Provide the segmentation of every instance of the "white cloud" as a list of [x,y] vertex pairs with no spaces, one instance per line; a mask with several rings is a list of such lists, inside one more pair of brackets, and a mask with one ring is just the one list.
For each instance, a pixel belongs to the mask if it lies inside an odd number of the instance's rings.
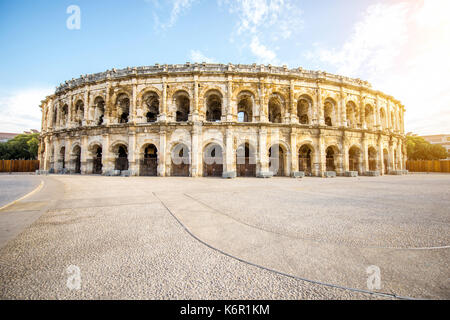
[[54,88],[31,88],[22,90],[10,92],[3,92],[0,98],[0,132],[11,132],[20,133],[25,130],[34,129],[41,130],[41,110],[39,106],[42,100],[48,95],[54,93]]
[[162,23],[160,18],[155,12],[153,13],[155,24],[157,28],[166,29],[173,27],[176,23],[180,15],[187,11],[197,0],[179,0],[163,1],[164,5],[159,2],[161,1],[155,0],[146,0],[146,2],[151,2],[156,9],[165,9],[164,6],[168,3],[171,8],[170,10],[170,14],[166,22]]
[[393,5],[377,4],[369,7],[365,13],[361,21],[357,22],[354,28],[354,32],[343,46],[337,50],[333,49],[318,49],[320,59],[337,67],[339,73],[351,76],[356,76],[363,67],[366,73],[376,74],[392,68],[399,53],[399,49],[404,45],[408,37],[406,21],[410,8],[407,4],[403,3]]
[[303,27],[302,10],[300,9],[298,1],[292,0],[219,0],[219,4],[228,6],[229,12],[238,16],[238,20],[235,33],[232,37],[233,42],[235,37],[244,38],[249,43],[248,47],[260,62],[278,64],[279,62],[276,55],[276,51],[269,49],[265,43],[269,43],[273,45],[280,40],[285,40],[290,38],[297,32],[301,31]]
[[277,60],[276,57],[276,53],[260,43],[258,36],[254,36],[251,42],[250,47],[252,52],[257,58],[257,62],[260,63],[272,63],[276,64]]
[[203,63],[201,62],[212,63],[216,63],[216,60],[212,58],[206,57],[201,51],[197,50],[191,50],[190,53],[190,61],[194,62]]
[[450,128],[450,87],[448,80],[450,69],[448,54],[450,50],[450,20],[447,16],[450,6],[450,2],[446,0],[426,0],[415,2],[404,2],[392,4],[377,4],[369,6],[359,22],[355,24],[353,32],[348,39],[341,47],[336,49],[319,46],[313,51],[305,55],[334,69],[340,74],[366,79],[372,83],[375,89],[381,90],[401,100],[406,108],[405,120],[406,130],[421,134],[436,133],[448,133]]

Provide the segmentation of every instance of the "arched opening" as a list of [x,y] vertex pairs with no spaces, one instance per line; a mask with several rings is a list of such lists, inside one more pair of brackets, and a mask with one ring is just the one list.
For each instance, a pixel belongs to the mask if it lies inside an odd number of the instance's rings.
[[153,144],[148,144],[144,149],[143,157],[142,158],[140,162],[140,169],[139,174],[142,176],[157,176],[158,156],[158,151],[155,145]]
[[84,105],[83,101],[79,100],[78,100],[75,105],[75,122],[79,125],[80,125],[81,127],[84,116]]
[[97,97],[94,101],[95,108],[94,113],[94,120],[96,125],[101,125],[104,123],[105,103],[104,99],[101,97]]
[[239,95],[238,100],[238,122],[252,122],[253,113],[252,111],[253,107],[252,96],[250,93],[244,92]]
[[237,148],[236,155],[236,173],[238,177],[256,177],[256,160],[254,152],[250,147],[249,143],[246,143]]
[[335,162],[335,152],[334,148],[330,146],[326,150],[326,171],[335,171],[336,167]]
[[190,159],[189,150],[187,146],[183,144],[177,144],[172,150],[171,156],[172,160],[172,164],[171,168],[172,176],[182,176],[186,177],[190,176]]
[[356,171],[359,173],[360,173],[361,157],[361,151],[358,147],[354,146],[350,148],[349,153],[349,171]]
[[389,154],[387,149],[383,149],[383,159],[384,169],[384,173],[387,174],[389,173]]
[[274,123],[282,123],[282,103],[279,97],[271,97],[269,101],[268,107],[269,117],[269,122]]
[[185,92],[180,92],[174,95],[174,97],[176,106],[176,121],[179,122],[184,122],[188,121],[189,117],[190,109],[190,101],[187,93]]
[[331,99],[327,99],[325,102],[324,107],[324,117],[325,125],[329,126],[333,126],[335,117],[335,103]]
[[349,101],[346,106],[346,111],[347,121],[348,127],[353,128],[357,128],[359,119],[356,105],[351,101]]
[[395,119],[394,112],[391,112],[391,122],[390,127],[391,125],[391,130],[394,130],[395,128]]
[[102,147],[100,146],[95,146],[93,149],[93,168],[92,173],[95,174],[102,174],[102,167],[103,169],[102,160]]
[[117,149],[116,157],[115,162],[115,170],[119,170],[121,171],[128,170],[129,166],[128,158],[128,154],[127,147],[123,145],[119,145]]
[[223,172],[223,159],[222,148],[220,145],[212,143],[206,146],[203,155],[203,176],[208,177],[221,177]]
[[57,123],[57,121],[58,109],[56,105],[55,105],[53,109],[53,116],[52,123],[54,127]]
[[221,120],[222,112],[222,100],[218,93],[213,93],[208,95],[207,94],[206,105],[206,120],[209,121],[213,122],[217,122]]
[[378,169],[377,160],[377,152],[375,148],[373,147],[369,147],[368,151],[369,163],[369,171],[375,171]]
[[159,113],[159,96],[154,92],[147,92],[143,97],[143,108],[145,115],[147,123],[156,122],[157,118]]
[[299,150],[299,154],[298,152],[299,157],[298,162],[299,160],[299,171],[301,171],[305,172],[305,175],[311,175],[312,171],[312,148],[308,145],[303,145]]
[[269,171],[273,173],[274,176],[285,176],[284,164],[285,160],[285,154],[283,148],[279,145],[273,145],[269,150]]
[[382,107],[380,110],[380,117],[381,127],[382,129],[386,129],[387,128],[386,117],[386,113],[384,109]]
[[127,95],[128,94],[123,93],[118,96],[116,106],[117,107],[118,121],[120,123],[127,123],[129,120],[130,100]]
[[63,171],[65,168],[65,151],[66,153],[65,147],[62,147],[60,150],[59,162],[59,166]]
[[[68,123],[68,106],[66,103],[61,109],[61,117],[60,124],[61,126],[69,124]],[[56,119],[55,120],[56,122]]]
[[310,124],[310,120],[311,120],[310,114],[312,109],[312,99],[307,96],[301,96],[297,103],[297,115],[299,119],[299,123],[302,124]]
[[374,114],[373,107],[370,105],[366,105],[365,110],[365,119],[367,127],[369,130],[373,130],[374,126]]
[[75,146],[73,150],[73,157],[74,169],[74,173],[77,174],[81,173],[81,150],[80,146]]

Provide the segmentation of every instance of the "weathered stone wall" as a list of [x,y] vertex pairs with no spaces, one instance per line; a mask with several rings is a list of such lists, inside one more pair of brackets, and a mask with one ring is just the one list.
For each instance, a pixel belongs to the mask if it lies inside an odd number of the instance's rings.
[[66,82],[42,102],[42,130],[39,156],[42,170],[64,171],[88,174],[94,171],[93,159],[96,155],[97,148],[101,147],[101,172],[107,173],[115,169],[120,146],[125,149],[131,174],[142,174],[140,164],[145,157],[145,148],[151,144],[157,148],[157,175],[168,176],[173,174],[173,150],[180,145],[187,147],[189,172],[191,176],[204,176],[205,147],[215,144],[222,149],[223,172],[236,174],[237,150],[246,143],[256,166],[256,175],[263,175],[272,171],[269,150],[273,145],[272,158],[278,158],[283,169],[282,175],[289,176],[300,170],[300,151],[303,146],[309,147],[309,166],[312,175],[321,176],[331,168],[340,176],[349,171],[357,171],[361,174],[371,171],[387,172],[405,169],[404,122],[404,108],[399,101],[372,88],[367,82],[328,74],[284,67],[198,64],[146,67],[109,71]]

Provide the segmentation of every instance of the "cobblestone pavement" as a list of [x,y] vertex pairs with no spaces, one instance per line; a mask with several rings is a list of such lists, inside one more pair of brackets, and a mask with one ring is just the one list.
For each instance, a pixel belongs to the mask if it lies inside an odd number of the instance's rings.
[[[367,290],[367,266],[376,265],[381,271],[381,288],[372,290],[393,295],[420,298],[450,298],[449,264],[450,260],[450,218],[449,209],[450,175],[416,175],[325,179],[313,178],[298,179],[280,178],[265,179],[163,178],[142,177],[58,176],[41,177],[46,181],[43,190],[12,206],[0,214],[38,212],[40,217],[20,234],[0,249],[0,298],[63,299],[74,298],[135,299],[362,299],[387,298],[349,289]],[[66,282],[72,277],[67,268],[72,265],[77,266],[81,274],[81,289],[70,290]]]

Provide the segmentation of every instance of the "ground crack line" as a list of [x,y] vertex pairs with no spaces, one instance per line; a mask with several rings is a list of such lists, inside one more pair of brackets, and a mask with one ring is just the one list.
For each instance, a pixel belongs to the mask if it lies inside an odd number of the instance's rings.
[[334,242],[325,242],[318,240],[311,239],[294,236],[287,234],[280,233],[272,230],[253,225],[244,221],[238,219],[219,210],[215,208],[210,206],[202,201],[195,198],[188,194],[182,193],[187,197],[212,210],[239,223],[258,230],[278,235],[279,236],[285,237],[297,240],[301,240],[314,242],[320,244],[332,244],[339,247],[343,247],[355,249],[372,249],[395,250],[426,250],[449,249],[450,246],[421,247],[393,247],[371,246],[358,246],[347,244],[342,244]]
[[193,238],[207,247],[221,254],[238,261],[269,272],[294,279],[298,281],[302,281],[320,285],[338,289],[367,294],[383,297],[393,298],[407,300],[416,300],[411,297],[400,296],[393,294],[378,292],[374,292],[366,290],[354,288],[331,284],[314,280],[304,278],[282,272],[247,261],[238,257],[225,252],[220,249],[216,248],[202,240],[192,233],[176,216],[161,199],[157,196],[155,192],[152,192],[153,194],[161,203],[169,213],[188,234]]

